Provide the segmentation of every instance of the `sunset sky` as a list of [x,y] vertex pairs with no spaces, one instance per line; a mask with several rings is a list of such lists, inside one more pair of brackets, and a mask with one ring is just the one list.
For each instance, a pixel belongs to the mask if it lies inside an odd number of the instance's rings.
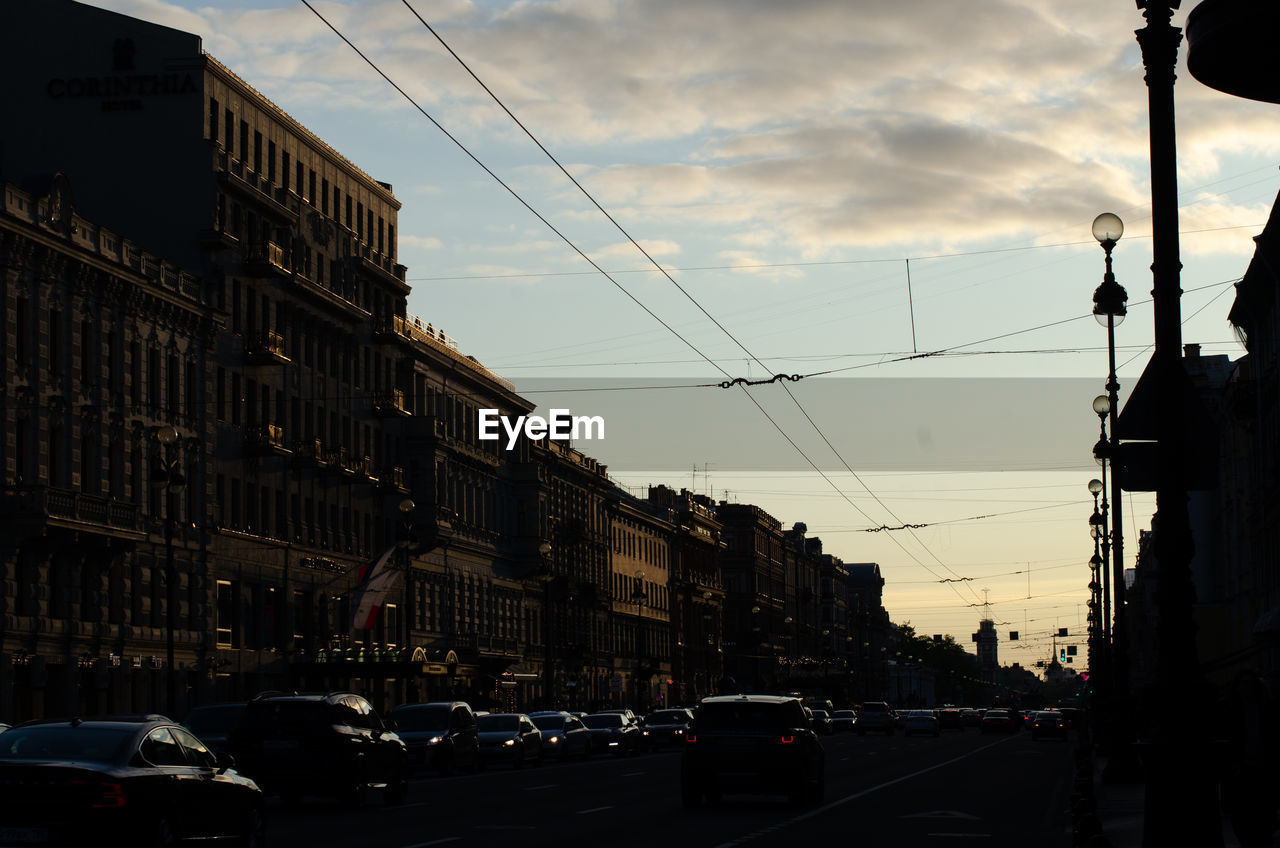
[[[1104,262],[1089,223],[1104,210],[1125,219],[1114,270],[1129,294],[1130,315],[1117,331],[1121,384],[1129,388],[1149,358],[1151,254],[1145,84],[1134,31],[1145,23],[1132,3],[952,2],[948,0],[623,0],[315,2],[311,3],[430,116],[411,105],[299,0],[97,0],[92,4],[202,35],[205,49],[375,178],[391,183],[401,202],[399,252],[414,289],[409,306],[540,404],[588,414],[691,416],[691,393],[725,393],[721,388],[650,388],[786,374],[825,374],[750,390],[785,436],[735,387],[737,407],[712,420],[727,433],[760,426],[769,454],[787,459],[766,469],[704,444],[653,435],[652,462],[634,470],[620,463],[649,452],[645,430],[615,419],[614,438],[580,445],[629,487],[660,481],[766,507],[788,527],[801,520],[844,560],[881,563],[891,618],[968,643],[988,588],[1004,662],[1042,659],[1058,626],[1082,635],[1091,542],[1087,530],[1097,420],[1088,406],[1106,379],[1106,334],[1088,314]],[[1280,110],[1206,89],[1180,67],[1177,94],[1184,340],[1202,344],[1204,355],[1240,356],[1226,313],[1280,185]],[[786,391],[825,379],[858,378],[825,387],[842,401],[814,404],[811,423]],[[1062,412],[1023,390],[1023,379],[1051,377],[1073,388]],[[1126,499],[1129,565],[1138,529],[1149,527],[1151,496]],[[554,163],[417,18],[415,10],[551,155]],[[893,380],[907,405],[870,401],[869,380]],[[867,531],[906,524],[929,525],[906,531]],[[1029,454],[1012,443],[1041,440]]]

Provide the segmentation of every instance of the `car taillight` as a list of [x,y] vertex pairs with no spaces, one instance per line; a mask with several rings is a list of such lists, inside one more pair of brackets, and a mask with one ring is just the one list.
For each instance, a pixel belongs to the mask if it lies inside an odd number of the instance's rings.
[[792,744],[794,741],[794,735],[784,735],[779,738],[779,742],[782,744]]
[[686,734],[685,739],[686,743],[691,744],[696,743],[697,737],[695,734]]
[[125,806],[126,800],[123,784],[115,782],[103,782],[84,780],[75,780],[75,785],[88,787],[93,794],[90,797],[90,808],[120,808]]

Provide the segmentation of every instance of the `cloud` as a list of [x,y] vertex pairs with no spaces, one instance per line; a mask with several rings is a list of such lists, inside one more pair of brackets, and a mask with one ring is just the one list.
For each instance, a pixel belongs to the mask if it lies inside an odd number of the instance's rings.
[[[414,7],[519,118],[607,208],[660,239],[671,240],[666,226],[707,228],[723,241],[765,251],[783,245],[810,255],[893,244],[944,245],[1042,235],[1107,208],[1126,209],[1148,203],[1146,87],[1133,31],[1144,23],[1136,10],[1123,4],[1047,5],[1035,0],[995,0],[963,4],[933,0],[698,0],[549,0],[478,5],[464,0],[414,0]],[[262,10],[204,7],[192,12],[158,0],[115,0],[102,5],[203,34],[207,48],[287,109],[339,109],[394,117],[410,107],[301,4]],[[517,187],[574,224],[595,214],[471,78],[399,1],[327,2],[316,7],[451,131],[512,163],[503,173],[518,175]],[[1184,181],[1211,181],[1231,154],[1280,155],[1280,127],[1269,104],[1252,104],[1208,90],[1180,69],[1178,89],[1179,164]],[[1256,218],[1255,205],[1225,198],[1191,217],[1222,222]]]

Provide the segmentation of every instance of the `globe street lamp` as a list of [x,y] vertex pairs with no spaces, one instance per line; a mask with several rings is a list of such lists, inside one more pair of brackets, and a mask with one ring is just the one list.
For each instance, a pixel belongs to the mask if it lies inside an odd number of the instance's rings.
[[153,467],[151,478],[152,485],[165,493],[165,539],[166,549],[165,572],[166,596],[166,712],[171,716],[176,716],[178,707],[175,640],[177,627],[177,576],[173,550],[174,524],[177,501],[186,485],[186,479],[181,470],[181,460],[177,453],[179,434],[172,425],[165,425],[155,430],[155,438],[160,446],[157,465]]

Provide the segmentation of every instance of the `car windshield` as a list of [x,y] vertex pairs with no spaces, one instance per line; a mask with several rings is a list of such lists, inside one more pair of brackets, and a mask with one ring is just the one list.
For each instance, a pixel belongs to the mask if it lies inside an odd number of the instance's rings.
[[646,724],[664,724],[685,723],[689,720],[687,714],[677,710],[668,710],[651,713],[646,719]]
[[808,726],[799,703],[794,701],[777,703],[745,701],[703,703],[698,719],[699,729],[703,731],[730,730],[771,731]]
[[855,715],[853,711],[849,710],[840,710],[833,713],[833,718],[853,718]]
[[75,727],[63,726],[39,726],[11,729],[0,735],[0,759],[45,760],[74,760],[106,763],[117,762],[125,757],[137,727]]
[[451,710],[446,706],[439,707],[405,708],[394,710],[390,717],[394,719],[399,730],[414,732],[427,732],[448,730]]
[[244,704],[234,704],[200,708],[192,711],[188,716],[184,724],[191,732],[198,736],[211,733],[221,733],[236,728],[240,723],[246,708]]
[[620,727],[623,723],[623,716],[616,714],[605,714],[601,715],[590,715],[586,716],[581,719],[584,725],[589,728],[596,729],[615,727]]
[[541,730],[559,730],[563,729],[565,721],[564,717],[559,715],[544,715],[531,717],[536,727]]
[[519,716],[514,714],[501,714],[499,715],[487,715],[477,717],[477,725],[479,732],[512,732],[519,729]]

